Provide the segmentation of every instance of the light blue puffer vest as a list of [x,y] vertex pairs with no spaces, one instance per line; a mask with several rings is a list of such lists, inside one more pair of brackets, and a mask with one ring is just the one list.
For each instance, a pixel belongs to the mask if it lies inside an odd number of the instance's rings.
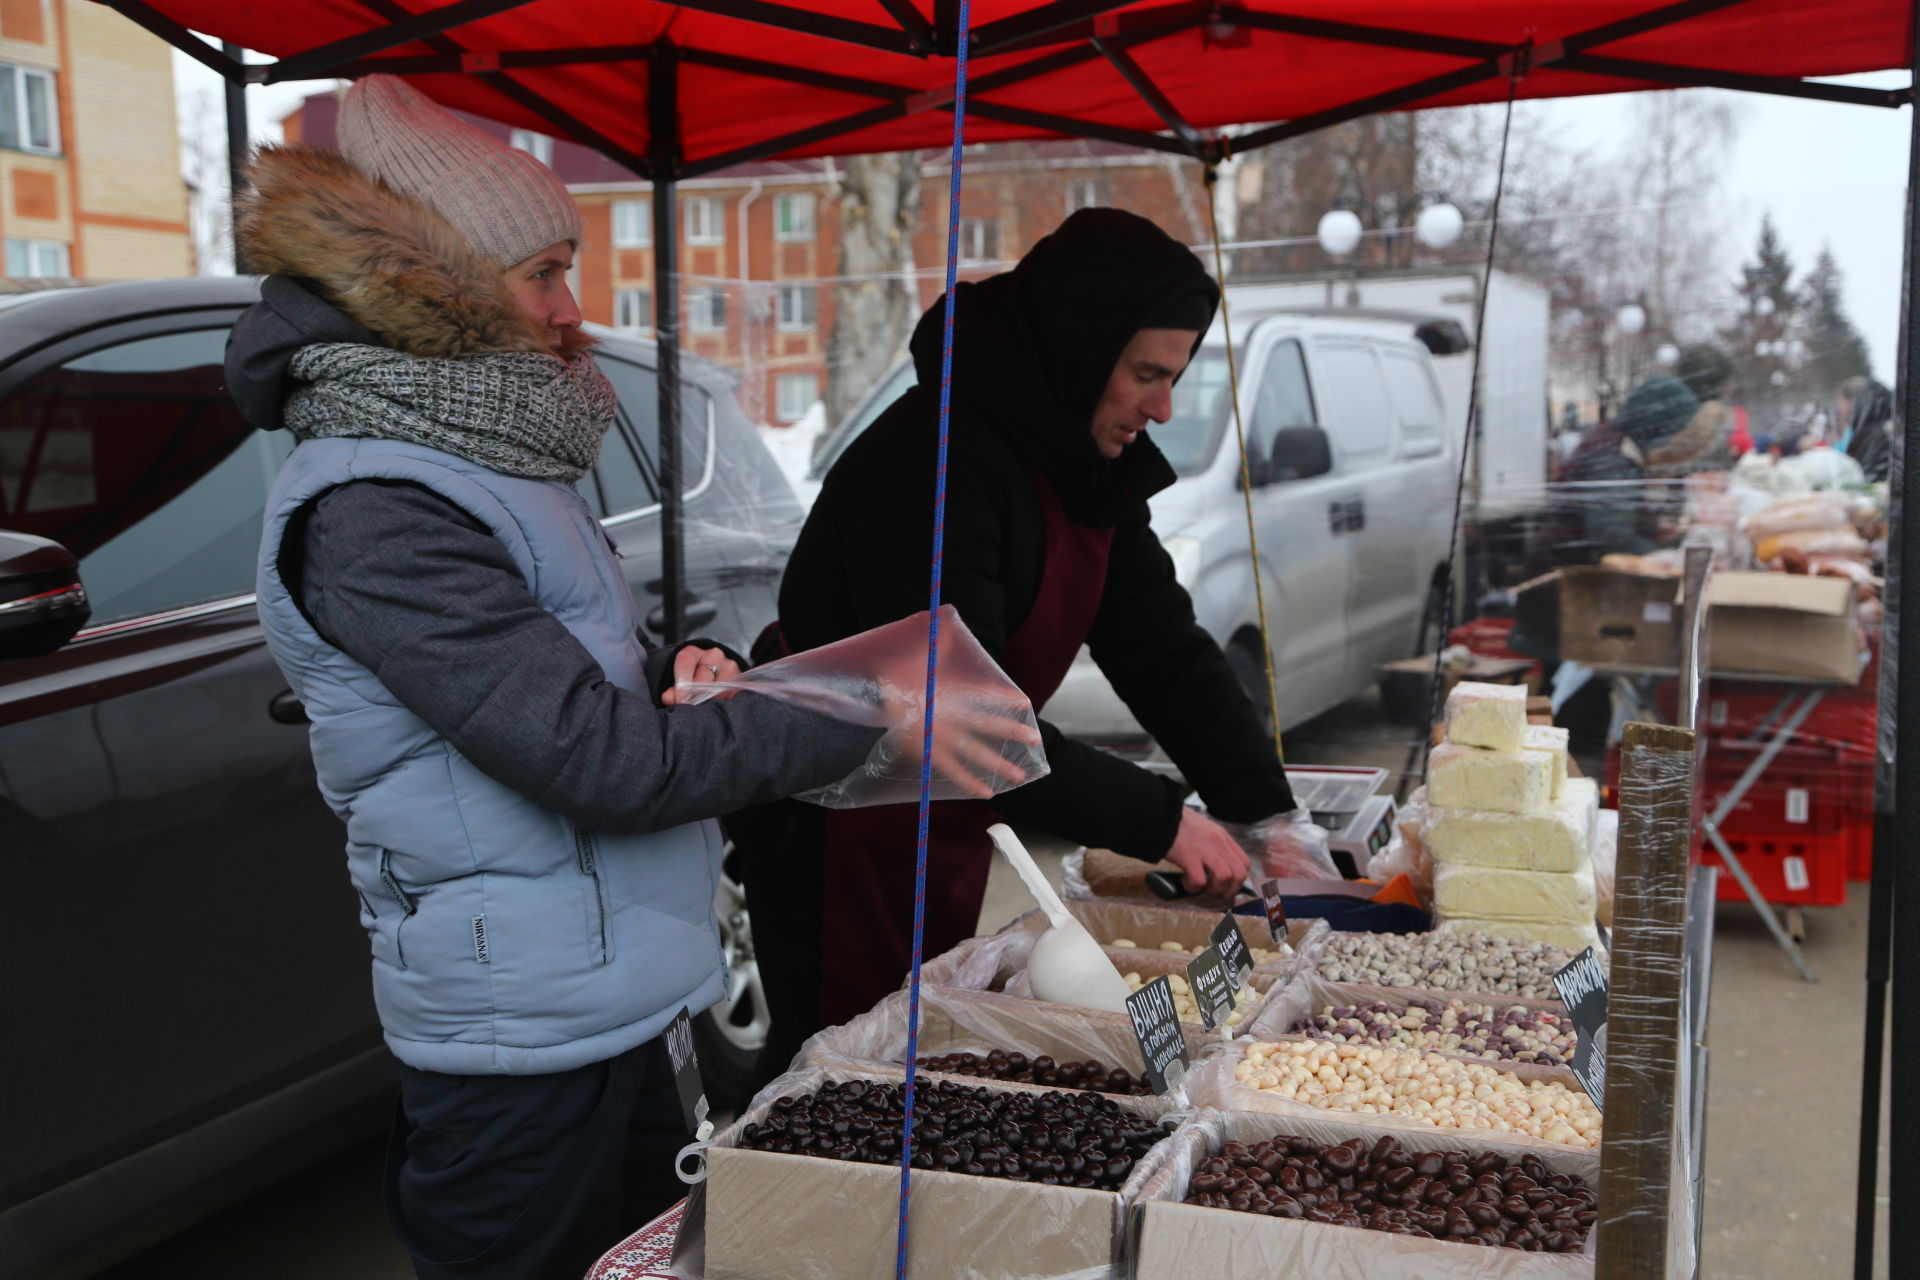
[[349,869],[372,945],[374,993],[387,1042],[400,1061],[420,1069],[459,1074],[538,1074],[567,1070],[612,1057],[654,1037],[684,1004],[698,1013],[722,994],[723,964],[712,912],[721,842],[709,821],[638,836],[587,832],[488,777],[394,698],[368,669],[322,639],[300,612],[277,570],[288,518],[322,492],[353,479],[385,479],[415,482],[444,496],[489,528],[507,549],[535,597],[593,654],[612,685],[645,693],[644,652],[636,638],[633,597],[596,518],[569,484],[507,477],[439,450],[390,441],[323,439],[300,443],[282,468],[267,502],[257,593],[268,646],[312,720],[310,743],[322,794],[347,825]]

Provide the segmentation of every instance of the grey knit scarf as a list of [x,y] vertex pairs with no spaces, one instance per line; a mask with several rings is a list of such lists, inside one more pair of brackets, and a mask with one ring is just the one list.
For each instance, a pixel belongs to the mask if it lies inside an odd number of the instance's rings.
[[616,409],[616,393],[588,354],[566,361],[538,353],[498,353],[442,359],[413,356],[380,346],[323,342],[300,349],[288,369],[301,386],[288,397],[283,417],[297,438],[346,437],[392,439],[443,450],[507,475],[574,482],[594,465]]

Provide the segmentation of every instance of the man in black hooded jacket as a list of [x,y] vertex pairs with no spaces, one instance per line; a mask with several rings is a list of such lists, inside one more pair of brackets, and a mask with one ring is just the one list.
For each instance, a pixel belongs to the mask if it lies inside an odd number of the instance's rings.
[[[1149,521],[1148,499],[1176,478],[1145,429],[1171,416],[1171,389],[1208,329],[1220,295],[1194,254],[1143,218],[1111,208],[1078,211],[1005,274],[957,287],[942,597],[1039,709],[1054,692],[1083,643],[1131,711],[1192,781],[1216,818],[1247,825],[1296,808],[1273,743],[1218,645],[1202,628]],[[774,1027],[761,1074],[782,1066],[806,1034],[854,1015],[897,986],[910,965],[916,806],[829,812],[789,802],[743,815],[734,825]],[[780,590],[780,626],[756,657],[814,648],[927,608],[944,314],[944,298],[924,315],[910,344],[918,379],[832,467],[800,537]],[[993,801],[936,804],[931,827],[924,953],[931,957],[974,932],[991,857],[984,830],[999,814],[1090,846],[1180,865],[1192,887],[1228,892],[1248,874],[1247,854],[1224,827],[1187,806],[1169,780],[1071,738],[1041,722],[1050,775]]]

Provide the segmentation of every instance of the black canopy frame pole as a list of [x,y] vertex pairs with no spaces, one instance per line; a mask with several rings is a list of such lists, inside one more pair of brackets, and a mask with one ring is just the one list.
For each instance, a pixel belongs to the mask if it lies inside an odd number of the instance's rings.
[[677,184],[681,158],[677,51],[672,44],[659,44],[652,53],[647,84],[650,158],[652,163],[652,201],[658,413],[659,476],[661,513],[663,642],[670,644],[685,640],[685,568],[683,510],[680,361],[680,276],[678,258]]
[[[226,77],[224,81],[225,117],[230,199],[239,197],[245,183],[245,171],[250,150],[250,133],[246,95],[247,85],[243,79]],[[247,270],[241,260],[237,220],[230,219],[229,231],[236,275]],[[235,43],[222,41],[221,50],[236,66],[244,64],[244,53]]]

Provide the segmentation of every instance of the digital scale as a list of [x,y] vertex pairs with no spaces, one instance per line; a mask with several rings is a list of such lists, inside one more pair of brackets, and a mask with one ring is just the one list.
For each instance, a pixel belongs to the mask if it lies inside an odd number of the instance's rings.
[[1288,766],[1285,771],[1297,804],[1310,812],[1313,821],[1328,831],[1330,848],[1336,865],[1347,878],[1356,878],[1363,872],[1372,856],[1384,848],[1392,838],[1397,811],[1393,798],[1378,791],[1389,775],[1385,768],[1340,766]]

